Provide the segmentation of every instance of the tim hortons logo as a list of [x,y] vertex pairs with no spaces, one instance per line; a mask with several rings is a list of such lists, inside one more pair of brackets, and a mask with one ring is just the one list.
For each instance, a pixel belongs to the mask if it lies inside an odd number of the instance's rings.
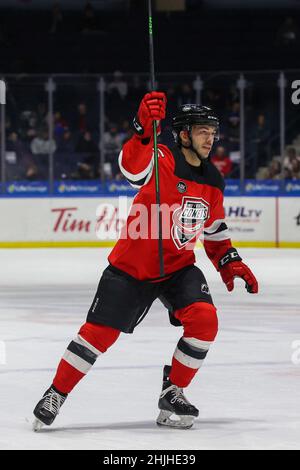
[[209,205],[203,198],[183,197],[181,207],[175,210],[172,217],[173,221],[173,224],[171,232],[173,240],[177,248],[181,249],[194,239],[197,239],[203,229],[205,221],[209,218]]
[[84,233],[90,233],[92,234],[96,232],[97,237],[101,239],[109,238],[113,238],[115,239],[124,224],[125,221],[119,217],[118,208],[107,205],[101,205],[94,220],[79,218],[78,215],[79,207],[73,207],[55,208],[50,211],[56,215],[53,227],[53,231],[56,233],[67,233],[71,232]]

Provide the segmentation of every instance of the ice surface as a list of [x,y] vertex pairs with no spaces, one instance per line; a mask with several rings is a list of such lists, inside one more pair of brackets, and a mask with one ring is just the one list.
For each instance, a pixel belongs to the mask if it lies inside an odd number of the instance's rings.
[[[167,313],[159,302],[154,305],[146,318],[133,335],[122,335],[116,344],[98,360],[91,372],[70,395],[53,426],[37,434],[31,431],[32,409],[51,382],[58,362],[68,344],[84,321],[102,270],[106,265],[107,249],[39,249],[35,250],[0,250],[0,342],[2,349],[0,360],[0,449],[178,449],[300,449],[300,354],[292,346],[300,348],[300,250],[240,249],[245,261],[252,267],[260,282],[260,293],[256,296],[249,295],[238,280],[234,293],[228,293],[202,250],[197,251],[198,264],[205,272],[219,315],[220,331],[203,367],[186,392],[187,397],[201,410],[193,429],[187,431],[159,428],[155,424],[163,364],[169,363],[182,331],[169,325]],[[4,347],[6,351],[6,365],[1,363]]]

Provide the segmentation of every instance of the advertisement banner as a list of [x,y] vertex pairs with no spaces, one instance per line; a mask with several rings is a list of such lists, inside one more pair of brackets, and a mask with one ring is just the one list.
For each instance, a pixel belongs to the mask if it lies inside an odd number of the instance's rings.
[[39,197],[44,196],[48,196],[49,192],[49,186],[48,182],[42,182],[37,181],[33,182],[14,182],[6,183],[5,187],[6,189],[6,195],[16,197],[37,196]]
[[291,197],[287,198],[280,198],[278,201],[279,225],[279,239],[281,244],[290,243],[300,243],[300,198],[294,198]]
[[[88,197],[111,196],[116,197],[125,195],[133,197],[137,191],[125,180],[114,180],[103,182],[96,180],[87,181],[75,180],[63,180],[61,181],[54,181],[52,189],[47,181],[14,181],[4,184],[5,191],[0,193],[0,198],[29,197],[39,197],[43,196],[56,197]],[[286,180],[283,182],[271,180],[265,180],[261,181],[253,180],[245,180],[243,186],[238,179],[226,179],[225,196],[250,197],[261,197],[300,196],[300,182],[295,180]]]
[[258,180],[245,180],[244,194],[245,196],[249,195],[250,196],[275,196],[280,194],[282,190],[282,185],[280,181],[268,180],[256,181]]
[[226,180],[226,184],[224,193],[226,197],[227,196],[239,196],[241,192],[240,181],[236,179],[237,180],[229,179],[231,180]]
[[101,182],[91,182],[85,181],[81,182],[71,181],[72,182],[66,181],[60,182],[54,182],[54,194],[59,196],[94,195],[99,195],[101,192]]
[[285,189],[286,195],[296,196],[300,196],[300,181],[291,180],[285,182]]
[[58,200],[53,200],[48,210],[49,226],[49,233],[52,240],[59,241],[75,240],[86,241],[100,241],[107,242],[116,241],[125,222],[131,206],[132,198],[121,197],[119,198],[86,199]]
[[[133,198],[124,196],[118,198],[112,197],[68,198],[32,198],[12,199],[8,198],[0,200],[0,217],[3,222],[0,233],[0,243],[12,244],[20,242],[33,244],[44,243],[63,243],[72,245],[86,243],[112,244],[119,236],[121,229],[124,225],[132,203]],[[257,246],[261,244],[267,246],[275,243],[278,232],[276,228],[276,198],[239,198],[229,197],[224,200],[227,223],[232,241],[239,243]],[[297,198],[282,198],[280,204],[282,217],[288,218],[289,213],[294,214],[284,223],[289,227],[297,222],[293,217],[299,216],[298,222],[300,223],[300,207],[296,205]],[[297,228],[292,235],[287,228],[287,236],[281,229],[281,235],[287,240],[295,240],[297,236]]]
[[226,218],[232,240],[242,242],[263,242],[274,243],[276,239],[276,213],[275,198],[242,198],[233,198],[227,197],[225,200],[225,208]]

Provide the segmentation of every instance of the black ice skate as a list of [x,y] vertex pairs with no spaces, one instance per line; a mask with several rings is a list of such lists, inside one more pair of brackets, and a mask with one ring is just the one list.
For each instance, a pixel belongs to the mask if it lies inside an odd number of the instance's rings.
[[59,413],[61,407],[66,399],[67,394],[62,394],[57,391],[53,385],[45,393],[42,398],[38,403],[35,408],[33,412],[36,419],[34,420],[33,425],[33,431],[39,431],[43,425],[51,425],[56,417]]
[[[183,389],[171,383],[169,379],[169,374],[171,370],[171,366],[165,366],[163,376],[163,385],[161,394],[159,399],[158,406],[161,411],[157,419],[157,424],[176,428],[187,429],[192,427],[195,419],[199,414],[198,409],[191,404],[189,402],[183,394]],[[177,420],[170,419],[171,415],[176,415]]]

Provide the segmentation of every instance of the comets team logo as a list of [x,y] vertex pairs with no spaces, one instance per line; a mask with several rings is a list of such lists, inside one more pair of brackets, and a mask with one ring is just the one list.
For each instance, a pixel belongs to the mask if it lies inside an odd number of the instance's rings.
[[209,205],[203,198],[187,197],[183,197],[181,207],[175,210],[173,214],[173,224],[171,232],[173,240],[177,248],[181,249],[189,243],[193,239],[199,236],[203,228],[205,222],[209,217]]

